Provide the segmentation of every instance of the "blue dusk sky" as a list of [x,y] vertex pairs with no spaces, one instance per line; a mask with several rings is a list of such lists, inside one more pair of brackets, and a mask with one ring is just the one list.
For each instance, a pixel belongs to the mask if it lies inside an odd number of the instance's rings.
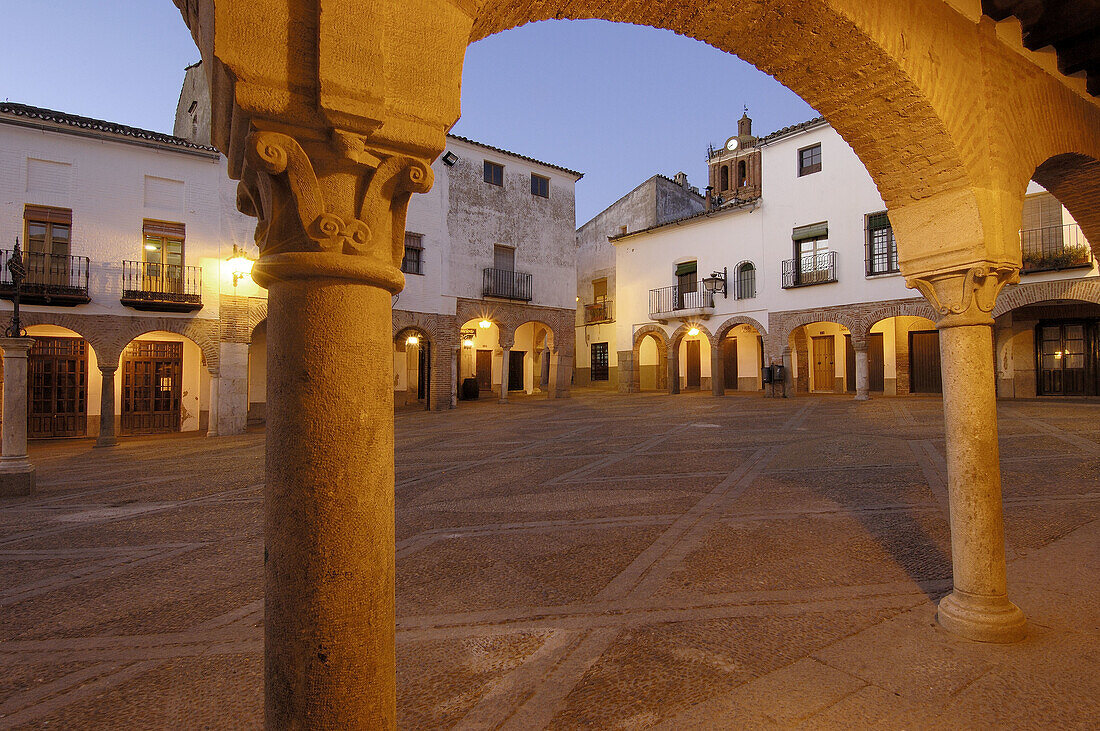
[[[654,173],[687,172],[691,183],[705,188],[707,144],[719,145],[736,130],[736,122],[746,104],[758,135],[817,116],[815,111],[776,81],[733,56],[671,32],[599,21],[553,21],[530,25],[482,40],[469,48],[464,69],[461,118],[453,133],[586,173],[576,190],[578,224],[584,222]],[[0,98],[170,133],[184,68],[200,58],[180,15],[170,0],[0,0],[0,16],[7,28],[38,28],[44,32],[10,33],[0,46]]]

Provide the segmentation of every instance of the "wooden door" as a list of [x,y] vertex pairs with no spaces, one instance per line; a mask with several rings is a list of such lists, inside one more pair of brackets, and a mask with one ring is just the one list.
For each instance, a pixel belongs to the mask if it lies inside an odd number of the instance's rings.
[[846,373],[845,384],[845,388],[847,392],[852,393],[856,392],[856,360],[854,348],[850,333],[845,338],[846,351],[845,352],[845,369]]
[[478,382],[479,390],[483,391],[487,391],[491,390],[492,380],[492,350],[478,350],[476,354],[476,377]]
[[1084,323],[1041,323],[1037,340],[1039,367],[1039,395],[1085,395],[1087,363],[1086,330]]
[[590,368],[590,381],[605,381],[609,380],[609,374],[608,343],[594,343],[591,345]]
[[524,390],[524,377],[525,351],[510,351],[508,391],[520,391]]
[[813,345],[814,391],[830,391],[834,390],[835,372],[835,340],[833,336],[816,336],[812,338]]
[[28,438],[85,437],[87,426],[87,343],[81,338],[64,338],[36,337],[28,357]]
[[132,341],[122,355],[122,398],[121,431],[125,434],[146,434],[179,431],[181,423],[182,359],[182,342]]
[[686,389],[699,389],[701,385],[700,341],[696,340],[689,340],[685,342],[687,347],[686,354]]
[[725,388],[732,389],[736,389],[738,385],[738,371],[737,342],[736,338],[729,337],[722,340],[723,379]]
[[940,355],[938,331],[910,331],[909,336],[910,368],[910,392],[915,393],[942,393]]
[[875,392],[884,392],[884,342],[882,333],[871,333],[868,337],[868,350],[869,390]]

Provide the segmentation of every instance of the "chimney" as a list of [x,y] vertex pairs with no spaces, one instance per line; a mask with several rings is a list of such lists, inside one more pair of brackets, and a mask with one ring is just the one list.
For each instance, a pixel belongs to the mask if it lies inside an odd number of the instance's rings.
[[707,186],[705,193],[705,211],[708,212],[711,210],[712,202],[712,196],[713,186]]
[[674,176],[674,180],[677,184],[683,188],[688,188],[688,181],[686,173],[681,171]]

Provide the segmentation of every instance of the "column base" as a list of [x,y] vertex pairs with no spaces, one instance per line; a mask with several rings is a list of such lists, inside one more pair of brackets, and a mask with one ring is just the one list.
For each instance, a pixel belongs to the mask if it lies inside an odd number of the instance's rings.
[[854,398],[855,401],[869,401],[871,397],[867,394],[861,394],[857,393],[857,394]]
[[119,443],[117,437],[113,436],[107,439],[102,439],[98,438],[94,446],[96,448],[100,448],[116,446]]
[[937,612],[937,619],[942,626],[951,633],[970,640],[994,643],[1013,643],[1025,639],[1027,633],[1025,616],[1022,611],[1005,597],[986,597],[970,594],[956,589],[940,601]]
[[8,462],[0,462],[0,497],[12,497],[32,495],[35,491],[35,466],[25,459]]

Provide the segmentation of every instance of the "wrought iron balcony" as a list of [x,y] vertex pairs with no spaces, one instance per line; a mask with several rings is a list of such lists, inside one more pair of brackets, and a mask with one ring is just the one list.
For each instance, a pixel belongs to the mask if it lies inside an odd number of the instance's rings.
[[591,304],[586,304],[584,313],[585,317],[584,321],[586,325],[604,323],[613,321],[612,304],[611,300],[603,300],[603,301]]
[[[26,270],[26,276],[23,282],[21,296],[21,303],[67,306],[73,306],[89,302],[89,257],[61,255],[23,251],[23,260]],[[12,250],[2,250],[0,254],[4,266],[0,278],[0,298],[11,299],[14,293],[11,277],[6,264],[12,255]]]
[[192,312],[202,308],[202,267],[163,264],[134,261],[123,261],[122,304],[144,311]]
[[503,269],[487,268],[483,270],[483,285],[482,296],[486,296],[525,301],[530,301],[532,297],[532,274]]
[[1030,273],[1092,266],[1093,260],[1091,249],[1077,224],[1064,225],[1020,230],[1023,261],[1022,273]]
[[685,317],[695,315],[709,316],[713,312],[714,304],[714,293],[707,291],[700,282],[692,288],[682,288],[677,285],[650,290],[649,307],[650,317],[656,320],[665,320],[676,317]]
[[786,289],[835,282],[837,281],[836,264],[836,252],[831,251],[821,254],[800,257],[796,259],[782,261],[782,288]]

